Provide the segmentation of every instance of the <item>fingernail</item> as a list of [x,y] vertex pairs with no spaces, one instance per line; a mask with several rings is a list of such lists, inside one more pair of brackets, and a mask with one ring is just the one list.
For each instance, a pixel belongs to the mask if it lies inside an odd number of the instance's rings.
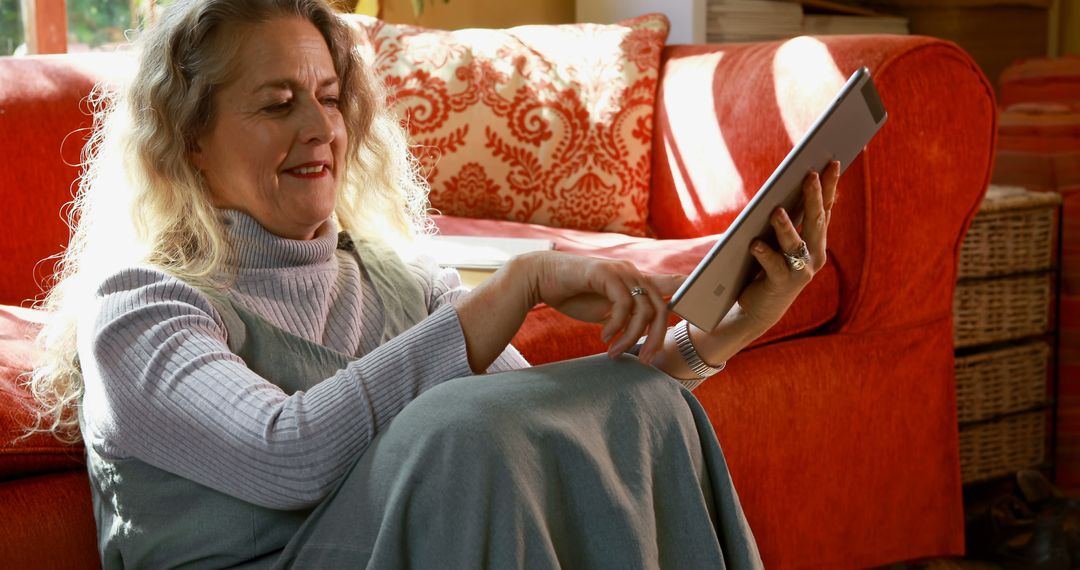
[[752,245],[753,251],[754,251],[758,253],[762,253],[766,250],[765,249],[763,245],[760,241],[754,241]]

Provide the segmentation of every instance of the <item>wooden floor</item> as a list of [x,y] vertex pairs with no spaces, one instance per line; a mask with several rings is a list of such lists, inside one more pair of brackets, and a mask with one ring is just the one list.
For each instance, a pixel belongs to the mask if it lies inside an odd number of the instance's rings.
[[945,558],[926,562],[913,564],[908,566],[908,570],[1000,570],[1000,566],[991,563],[954,558],[943,559]]
[[968,560],[957,558],[943,558],[926,561],[895,564],[874,569],[875,570],[1001,570],[1001,567],[995,564],[985,562]]

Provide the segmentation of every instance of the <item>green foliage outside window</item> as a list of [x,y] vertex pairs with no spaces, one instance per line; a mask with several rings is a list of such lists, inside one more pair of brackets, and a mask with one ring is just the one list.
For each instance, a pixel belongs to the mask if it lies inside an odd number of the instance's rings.
[[67,0],[68,26],[69,44],[83,44],[93,49],[105,45],[125,42],[125,31],[136,27],[137,23],[133,17],[138,11],[135,0]]
[[12,55],[17,47],[24,42],[24,35],[21,17],[21,5],[20,0],[0,0],[0,55]]

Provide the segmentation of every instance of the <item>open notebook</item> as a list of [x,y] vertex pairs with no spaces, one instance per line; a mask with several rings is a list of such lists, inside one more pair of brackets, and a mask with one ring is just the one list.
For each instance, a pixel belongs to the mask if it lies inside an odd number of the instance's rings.
[[462,283],[468,287],[475,287],[513,257],[527,252],[550,250],[554,248],[554,243],[549,240],[540,239],[478,236],[447,236],[439,235],[432,238],[432,247],[430,254],[440,266],[456,268],[461,275]]

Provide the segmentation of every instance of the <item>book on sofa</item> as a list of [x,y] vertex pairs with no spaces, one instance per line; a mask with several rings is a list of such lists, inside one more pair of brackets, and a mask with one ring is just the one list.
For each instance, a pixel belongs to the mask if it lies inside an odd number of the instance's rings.
[[543,239],[484,236],[446,236],[441,235],[432,237],[433,247],[430,254],[441,267],[452,267],[458,270],[463,284],[469,287],[475,287],[513,257],[529,252],[550,250],[554,248],[554,242]]
[[440,266],[462,269],[483,269],[496,270],[511,258],[528,252],[550,250],[554,248],[553,241],[542,239],[483,236],[445,236],[441,235],[432,237],[435,247],[431,254]]

